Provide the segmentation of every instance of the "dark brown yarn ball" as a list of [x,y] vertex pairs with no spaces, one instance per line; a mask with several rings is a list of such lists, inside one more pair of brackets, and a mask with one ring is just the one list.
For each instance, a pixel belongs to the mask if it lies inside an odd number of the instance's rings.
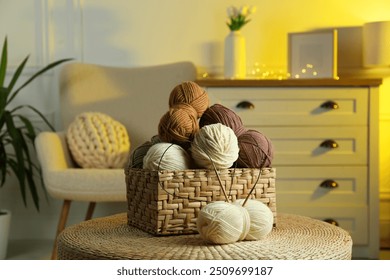
[[196,110],[189,104],[182,103],[180,104],[174,105],[170,108],[168,112],[164,114],[160,120],[158,127],[158,134],[161,140],[164,142],[172,143],[180,145],[185,148],[188,146],[199,129],[199,125]]
[[197,84],[191,81],[186,81],[176,86],[171,92],[169,100],[169,107],[182,103],[185,103],[190,105],[196,110],[198,118],[202,115],[204,111],[208,108],[209,104],[209,100],[207,92]]
[[256,130],[249,130],[242,134],[238,137],[239,153],[239,157],[237,161],[237,166],[243,168],[257,168],[270,167],[272,163],[274,152],[272,143],[269,138],[260,132]]
[[141,145],[134,149],[129,156],[129,158],[126,169],[133,168],[142,168],[143,164],[143,159],[150,147],[153,145],[151,141],[146,141]]
[[211,124],[220,123],[231,128],[234,132],[237,137],[244,133],[247,129],[245,128],[241,119],[234,111],[220,104],[214,104],[207,109],[203,114],[199,121],[200,127]]
[[132,168],[140,168],[140,170],[143,166],[143,159],[150,148],[152,146],[157,143],[160,143],[161,141],[157,134],[151,138],[151,141],[147,141],[142,144],[132,151],[129,156],[128,162],[126,167],[127,169]]

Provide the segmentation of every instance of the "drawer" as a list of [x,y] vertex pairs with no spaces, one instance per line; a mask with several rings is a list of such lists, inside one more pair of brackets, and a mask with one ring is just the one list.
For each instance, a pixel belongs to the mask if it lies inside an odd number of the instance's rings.
[[[363,126],[346,127],[265,127],[248,127],[258,130],[267,136],[271,141],[274,147],[274,156],[273,165],[277,166],[282,165],[367,165],[368,136],[367,127]],[[334,141],[338,145],[337,148],[323,147],[330,142],[323,143],[328,140]]]
[[340,206],[336,207],[312,207],[300,206],[302,207],[286,205],[279,203],[277,205],[277,213],[288,213],[311,217],[317,219],[322,220],[331,219],[337,222],[339,226],[349,232],[351,236],[353,241],[353,245],[368,245],[368,234],[369,228],[367,223],[368,219],[368,208],[363,206],[359,207],[344,207]]
[[[311,207],[317,207],[332,206],[336,207],[343,206],[347,207],[362,206],[367,206],[368,202],[367,193],[368,186],[367,167],[362,166],[352,167],[348,166],[332,167],[276,167],[276,196],[277,207],[287,205],[298,207],[304,206]],[[332,187],[329,183],[334,181],[338,187]]]
[[[207,91],[210,97],[210,104],[219,103],[237,112],[242,119],[244,124],[248,126],[298,125],[367,125],[368,101],[368,90],[364,88],[312,88],[308,87],[304,88],[242,88],[238,87],[224,88],[208,88]],[[241,101],[248,101],[253,105],[253,109],[236,108]],[[329,101],[335,102],[339,108],[336,109],[326,108],[325,104]]]

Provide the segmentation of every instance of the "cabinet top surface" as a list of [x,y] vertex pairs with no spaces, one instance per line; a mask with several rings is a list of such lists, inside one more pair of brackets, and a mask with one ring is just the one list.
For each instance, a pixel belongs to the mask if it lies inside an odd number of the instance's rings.
[[382,83],[382,79],[378,78],[361,78],[355,79],[351,78],[329,79],[284,79],[280,80],[260,79],[218,79],[207,78],[195,80],[200,86],[209,87],[344,87],[342,86],[348,87],[352,86],[361,87],[380,86]]

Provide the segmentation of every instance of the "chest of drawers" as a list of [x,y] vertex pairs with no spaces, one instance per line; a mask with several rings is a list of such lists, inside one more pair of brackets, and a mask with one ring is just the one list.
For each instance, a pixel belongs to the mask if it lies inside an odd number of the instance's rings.
[[270,138],[274,147],[274,156],[273,165],[276,169],[277,211],[308,216],[333,223],[349,231],[353,240],[353,258],[377,258],[379,251],[379,185],[378,149],[379,141],[378,100],[380,80],[373,79],[355,80],[283,80],[279,81],[263,80],[215,80],[207,79],[197,81],[199,85],[205,87],[209,95],[211,104],[219,103],[235,111],[241,118],[246,127],[260,131]]

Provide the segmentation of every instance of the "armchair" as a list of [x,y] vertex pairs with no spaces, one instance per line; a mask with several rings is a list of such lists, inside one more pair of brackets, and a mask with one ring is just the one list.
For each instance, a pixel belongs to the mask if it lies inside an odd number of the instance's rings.
[[56,258],[57,251],[56,246],[57,236],[65,227],[72,201],[83,201],[89,203],[85,220],[92,218],[96,202],[126,201],[126,189],[124,169],[85,169],[77,167],[67,147],[65,130],[78,114],[85,112],[99,112],[107,114],[121,123],[126,127],[130,138],[131,150],[148,140],[157,133],[157,127],[159,120],[168,108],[168,101],[171,90],[178,84],[184,81],[195,80],[196,76],[195,66],[189,62],[178,62],[176,63],[155,66],[128,68],[112,67],[78,63],[70,63],[63,66],[59,77],[60,87],[60,113],[62,124],[59,132],[41,132],[36,138],[35,143],[38,159],[41,165],[44,182],[48,192],[53,198],[64,200],[58,224],[52,255],[52,259]]

